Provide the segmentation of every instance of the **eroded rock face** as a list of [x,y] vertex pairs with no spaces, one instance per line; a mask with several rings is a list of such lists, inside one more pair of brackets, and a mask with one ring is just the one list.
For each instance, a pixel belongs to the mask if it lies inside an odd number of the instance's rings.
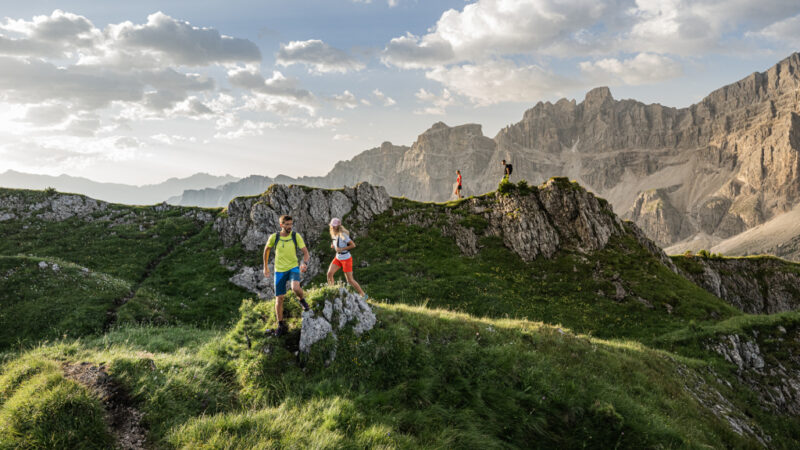
[[55,193],[43,196],[41,200],[33,203],[24,195],[11,192],[0,193],[0,220],[23,219],[35,216],[40,219],[48,221],[62,221],[74,217],[86,218],[96,211],[106,211],[108,203],[90,198],[82,195]]
[[721,258],[723,259],[693,257],[692,262],[701,266],[703,272],[695,271],[682,274],[713,294],[723,299],[744,312],[752,314],[769,314],[800,309],[800,265],[773,258],[760,257],[754,258]]
[[[346,328],[352,328],[353,332],[358,335],[370,330],[375,326],[377,319],[370,306],[359,296],[341,287],[337,296],[329,300],[325,300],[321,313],[312,311],[304,312],[299,347],[301,352],[308,353],[312,351],[314,344],[332,335],[334,342],[338,340],[338,335]],[[335,344],[325,359],[328,364],[335,359],[336,351]]]
[[[348,216],[349,222],[367,225],[375,215],[387,210],[391,205],[391,199],[384,188],[366,183],[361,183],[354,187],[336,191],[295,186],[274,185],[260,196],[236,198],[228,205],[227,216],[222,215],[215,220],[213,227],[220,235],[225,247],[240,243],[249,251],[262,250],[271,235],[279,230],[279,216],[287,214],[293,216],[294,230],[301,235],[309,248],[314,246],[332,218]],[[230,281],[265,298],[274,295],[273,280],[266,280],[263,274],[263,267],[235,266],[235,272]],[[320,257],[312,253],[307,271],[301,275],[301,283],[305,283],[323,270]]]
[[661,246],[666,246],[687,237],[692,234],[693,230],[684,217],[671,203],[667,190],[663,189],[655,189],[640,193],[628,214],[629,218],[634,222],[652,239]]
[[759,331],[753,330],[746,333],[720,336],[708,342],[706,347],[721,355],[729,362],[735,365],[740,381],[756,393],[761,402],[762,406],[780,414],[800,415],[800,355],[796,352],[800,344],[800,329],[795,327],[788,330],[782,326],[778,326],[773,329]]

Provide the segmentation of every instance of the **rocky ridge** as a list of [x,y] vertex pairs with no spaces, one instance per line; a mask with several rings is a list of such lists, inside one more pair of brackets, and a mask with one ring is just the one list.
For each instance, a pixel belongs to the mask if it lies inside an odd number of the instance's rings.
[[684,270],[682,274],[716,296],[723,299],[744,312],[752,314],[771,314],[800,309],[800,265],[775,258],[764,257],[754,258],[713,258],[691,257],[692,270]]

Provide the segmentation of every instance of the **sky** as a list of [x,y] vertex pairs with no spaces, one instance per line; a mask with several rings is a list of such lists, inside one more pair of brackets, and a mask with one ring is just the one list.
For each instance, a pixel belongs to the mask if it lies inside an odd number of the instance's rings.
[[482,123],[484,134],[492,138],[502,127],[516,122],[536,103],[568,98],[580,102],[592,87],[609,86],[614,97],[686,108],[717,88],[768,68],[800,48],[800,0],[467,0],[346,0],[224,1],[183,0],[130,2],[79,0],[2,2],[0,10],[0,173],[10,169],[30,173],[80,176],[99,181],[143,185],[202,172],[218,175],[324,175],[338,162],[386,142],[410,146],[418,135],[440,120],[451,126],[467,123]]

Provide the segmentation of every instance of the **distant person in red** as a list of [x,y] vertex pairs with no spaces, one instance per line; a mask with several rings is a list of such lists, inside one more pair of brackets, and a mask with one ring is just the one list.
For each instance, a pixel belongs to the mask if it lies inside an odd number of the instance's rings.
[[457,170],[457,185],[455,190],[454,193],[457,197],[459,199],[463,198],[462,193],[462,176],[460,170]]

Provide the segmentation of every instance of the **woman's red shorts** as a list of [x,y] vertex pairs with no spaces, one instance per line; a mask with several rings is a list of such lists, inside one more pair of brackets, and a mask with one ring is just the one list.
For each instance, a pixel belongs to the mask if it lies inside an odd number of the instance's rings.
[[339,260],[335,258],[333,259],[332,264],[336,265],[342,268],[344,272],[348,273],[353,272],[353,259],[352,257],[345,260]]

